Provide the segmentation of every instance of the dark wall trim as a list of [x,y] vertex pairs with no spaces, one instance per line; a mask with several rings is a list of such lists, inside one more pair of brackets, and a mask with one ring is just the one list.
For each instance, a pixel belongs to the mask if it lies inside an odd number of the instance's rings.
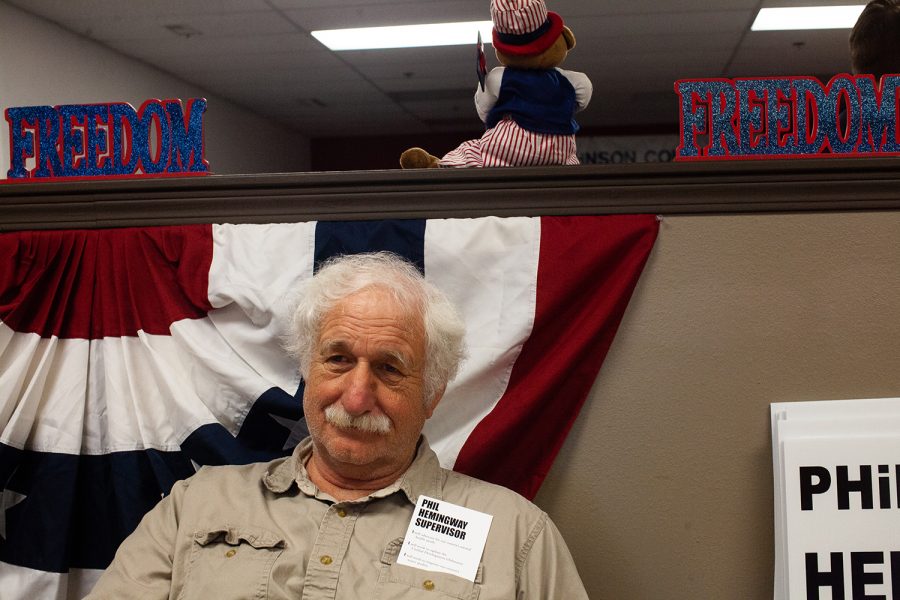
[[112,227],[199,223],[291,222],[313,220],[364,220],[369,219],[650,213],[671,215],[777,212],[883,210],[900,210],[900,158],[876,159],[803,159],[780,161],[736,161],[598,166],[407,171],[397,170],[251,175],[45,183],[7,183],[0,185],[0,230]]

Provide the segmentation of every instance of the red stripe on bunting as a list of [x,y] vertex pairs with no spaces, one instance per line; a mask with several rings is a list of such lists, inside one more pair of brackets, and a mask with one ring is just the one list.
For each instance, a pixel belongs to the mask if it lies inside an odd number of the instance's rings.
[[581,408],[597,376],[657,236],[658,222],[653,214],[592,217],[543,217],[541,221],[541,240],[534,328],[513,368],[507,390],[491,413],[478,424],[462,448],[454,466],[455,470],[508,487],[531,499],[536,494]]
[[139,330],[152,334],[168,334],[171,323],[183,319],[204,317],[211,308],[207,295],[209,271],[212,259],[212,230],[210,225],[146,228],[129,228],[110,230],[34,231],[0,233],[0,319],[14,331],[64,338],[95,339],[136,335]]

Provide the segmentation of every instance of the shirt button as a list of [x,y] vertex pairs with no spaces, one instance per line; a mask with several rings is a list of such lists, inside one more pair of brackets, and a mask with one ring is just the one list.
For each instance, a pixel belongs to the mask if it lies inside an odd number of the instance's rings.
[[434,590],[435,586],[434,582],[430,580],[424,580],[423,585],[424,589],[430,591]]
[[330,565],[333,561],[332,557],[328,555],[322,555],[320,558],[320,562],[325,565]]
[[337,515],[341,518],[343,518],[347,516],[347,513],[345,509],[341,508],[340,507],[337,511]]
[[236,550],[234,549],[230,549],[225,553],[225,557],[227,558],[231,558],[232,557],[236,554]]

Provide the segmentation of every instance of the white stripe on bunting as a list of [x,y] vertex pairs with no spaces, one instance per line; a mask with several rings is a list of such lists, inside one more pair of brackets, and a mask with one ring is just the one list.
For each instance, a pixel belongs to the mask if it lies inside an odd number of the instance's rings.
[[467,340],[470,356],[425,427],[426,436],[445,467],[452,468],[459,451],[478,422],[493,409],[505,391],[513,365],[524,342],[529,336],[534,318],[537,269],[540,250],[540,218],[433,219],[427,223],[425,239],[425,277],[447,293],[460,309],[467,326]]

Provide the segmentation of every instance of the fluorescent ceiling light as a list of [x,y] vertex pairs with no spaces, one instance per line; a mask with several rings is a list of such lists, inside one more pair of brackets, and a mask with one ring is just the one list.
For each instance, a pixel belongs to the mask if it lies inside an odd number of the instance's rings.
[[331,50],[350,50],[419,47],[452,45],[475,44],[480,30],[484,43],[490,43],[493,24],[490,20],[489,21],[467,22],[359,28],[313,31],[312,35]]
[[761,8],[751,28],[752,31],[792,30],[833,29],[852,28],[863,9],[864,5],[843,6],[818,6],[771,8]]

